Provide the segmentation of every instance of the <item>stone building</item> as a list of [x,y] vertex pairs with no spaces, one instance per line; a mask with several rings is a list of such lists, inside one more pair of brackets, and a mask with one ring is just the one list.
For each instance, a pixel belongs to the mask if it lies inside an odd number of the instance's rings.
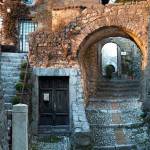
[[[103,71],[105,66],[102,68],[102,49],[105,44],[110,43],[115,43],[117,46],[117,61],[115,62],[116,68],[114,78],[123,79],[123,75],[130,72],[123,73],[124,69],[122,64],[123,60],[128,61],[134,79],[140,80],[140,93],[139,97],[142,99],[143,110],[150,111],[149,102],[149,92],[150,88],[149,83],[149,15],[150,0],[132,3],[131,2],[123,4],[123,3],[102,5],[99,0],[81,0],[77,1],[73,0],[68,0],[52,1],[38,1],[26,0],[32,15],[36,14],[43,15],[38,24],[33,24],[30,19],[22,18],[18,21],[19,33],[18,42],[16,52],[19,53],[27,53],[31,70],[32,94],[31,98],[32,104],[32,115],[31,130],[32,134],[36,135],[40,133],[54,132],[71,133],[76,144],[80,146],[85,142],[86,147],[90,142],[90,128],[85,111],[86,106],[89,104],[89,99],[96,96],[99,86],[103,79]],[[13,42],[5,40],[2,33],[2,44],[10,45]],[[38,14],[38,12],[44,12],[44,14]],[[9,98],[6,103],[10,102]],[[46,13],[48,10],[48,16]]]

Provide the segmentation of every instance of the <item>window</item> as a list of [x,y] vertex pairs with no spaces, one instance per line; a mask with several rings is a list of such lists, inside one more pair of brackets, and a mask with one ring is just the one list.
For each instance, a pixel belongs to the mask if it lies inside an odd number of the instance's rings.
[[28,4],[32,4],[33,0],[21,0],[25,3]]
[[20,52],[28,52],[29,48],[29,34],[30,32],[34,32],[37,26],[37,24],[34,24],[30,21],[32,20],[26,19],[22,19],[21,21],[20,19],[19,26],[19,48]]

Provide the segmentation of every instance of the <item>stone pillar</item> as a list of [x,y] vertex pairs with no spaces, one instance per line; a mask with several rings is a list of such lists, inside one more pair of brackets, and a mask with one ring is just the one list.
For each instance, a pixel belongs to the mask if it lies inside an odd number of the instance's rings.
[[12,117],[12,150],[28,150],[28,106],[24,104],[18,104],[13,106]]

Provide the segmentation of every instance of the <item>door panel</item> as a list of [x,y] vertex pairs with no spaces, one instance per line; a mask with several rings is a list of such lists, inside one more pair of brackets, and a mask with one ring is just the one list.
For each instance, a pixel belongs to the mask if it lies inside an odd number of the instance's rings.
[[69,123],[69,77],[40,77],[39,80],[39,120],[39,125],[50,125],[54,126],[61,125],[68,125]]

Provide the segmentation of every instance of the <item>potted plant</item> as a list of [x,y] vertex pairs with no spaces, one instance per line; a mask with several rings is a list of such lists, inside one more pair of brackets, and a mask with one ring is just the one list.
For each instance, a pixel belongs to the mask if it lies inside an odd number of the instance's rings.
[[115,72],[115,70],[114,66],[110,64],[111,65],[107,65],[105,68],[106,76],[106,78],[111,78],[113,72]]

